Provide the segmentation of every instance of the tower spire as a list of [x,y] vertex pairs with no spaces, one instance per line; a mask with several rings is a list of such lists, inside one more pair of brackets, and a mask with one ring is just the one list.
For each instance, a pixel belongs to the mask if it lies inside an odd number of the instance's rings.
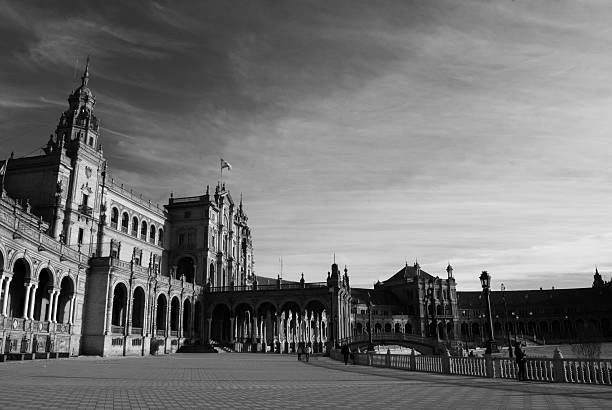
[[88,54],[87,58],[86,65],[82,78],[82,86],[87,86],[89,78],[89,69],[90,57]]

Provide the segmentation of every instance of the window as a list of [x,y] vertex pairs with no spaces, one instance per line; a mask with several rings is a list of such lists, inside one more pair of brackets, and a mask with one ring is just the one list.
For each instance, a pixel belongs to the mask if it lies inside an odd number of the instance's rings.
[[119,212],[118,209],[113,207],[111,213],[111,226],[113,229],[117,229],[118,225],[119,216]]
[[181,234],[178,235],[178,245],[183,245],[185,240],[185,235],[181,233]]
[[83,228],[79,228],[78,235],[78,244],[82,244],[83,242],[84,233],[84,229]]
[[148,226],[146,221],[142,221],[141,228],[141,239],[146,241],[147,237]]
[[83,208],[86,208],[88,205],[88,195],[86,194],[82,194],[82,204]]
[[125,233],[129,232],[128,231],[129,220],[129,216],[127,212],[124,212],[122,216],[121,231]]
[[151,225],[150,228],[150,242],[155,243],[155,241],[156,229],[154,225]]
[[187,236],[187,243],[190,247],[191,246],[195,245],[195,233],[193,232],[189,232]]
[[158,234],[158,245],[161,246],[163,245],[163,231],[160,227]]
[[139,222],[137,217],[133,217],[132,222],[132,226],[131,235],[137,237],[138,235],[138,230]]

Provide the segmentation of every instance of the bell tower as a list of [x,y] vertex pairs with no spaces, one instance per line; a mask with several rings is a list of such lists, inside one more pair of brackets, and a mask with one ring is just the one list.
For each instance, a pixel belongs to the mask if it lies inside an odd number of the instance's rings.
[[65,160],[66,168],[59,180],[54,226],[56,235],[61,237],[66,244],[91,254],[95,247],[96,235],[102,200],[100,187],[105,162],[99,138],[100,126],[98,119],[93,112],[96,100],[88,85],[89,79],[89,56],[81,80],[81,85],[68,96],[69,108],[62,113],[55,131],[55,141],[51,138],[45,149],[47,155],[60,154]]

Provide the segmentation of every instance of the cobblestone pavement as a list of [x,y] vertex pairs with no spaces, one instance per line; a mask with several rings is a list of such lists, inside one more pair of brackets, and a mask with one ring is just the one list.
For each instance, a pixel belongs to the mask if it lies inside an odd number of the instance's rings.
[[583,409],[612,407],[612,387],[534,383],[454,376],[448,376],[346,365],[324,358],[313,358],[310,363],[297,362],[295,356],[252,354],[177,354],[170,356],[139,358],[79,358],[75,359],[0,363],[0,408],[210,408],[247,409],[330,408],[424,408],[507,409],[511,408],[556,409],[570,408]]

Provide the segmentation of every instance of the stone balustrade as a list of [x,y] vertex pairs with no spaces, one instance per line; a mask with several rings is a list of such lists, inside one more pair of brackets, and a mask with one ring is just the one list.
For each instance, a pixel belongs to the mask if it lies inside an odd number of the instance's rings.
[[[354,363],[360,365],[391,368],[412,371],[481,377],[508,379],[517,379],[518,371],[517,365],[513,359],[488,356],[482,357],[456,357],[441,355],[418,355],[414,354],[406,355],[396,354],[354,353]],[[553,358],[526,358],[526,381],[590,384],[612,385],[612,359],[564,359],[557,350]],[[335,360],[344,360],[339,349],[333,349],[330,357]]]

